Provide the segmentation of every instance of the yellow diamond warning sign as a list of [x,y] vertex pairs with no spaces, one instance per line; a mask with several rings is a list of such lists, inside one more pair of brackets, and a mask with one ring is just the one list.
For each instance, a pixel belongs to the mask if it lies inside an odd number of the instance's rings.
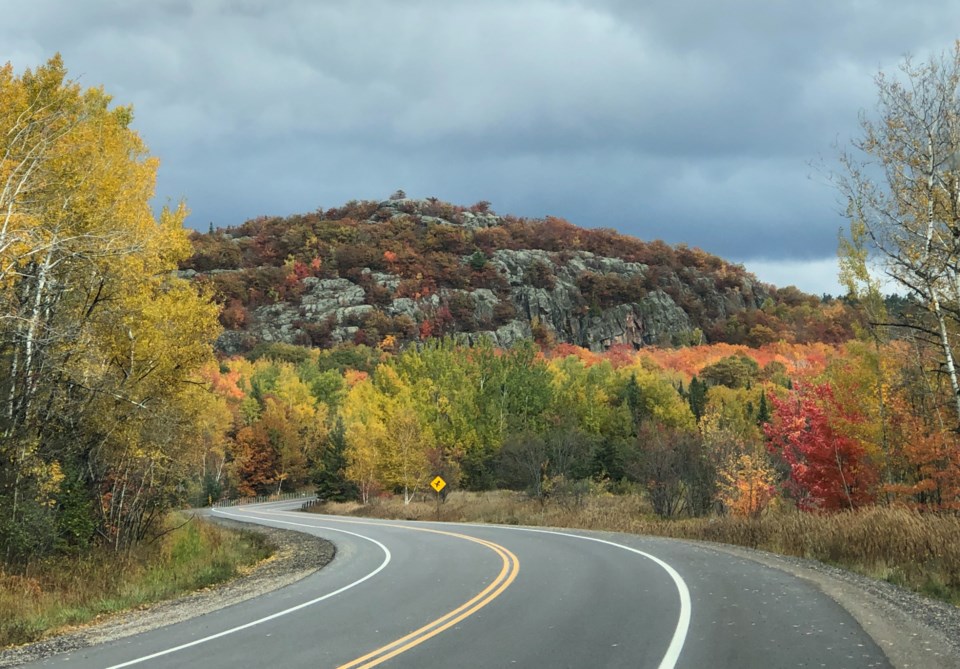
[[442,477],[438,476],[432,480],[430,484],[433,489],[438,493],[447,485],[445,481]]

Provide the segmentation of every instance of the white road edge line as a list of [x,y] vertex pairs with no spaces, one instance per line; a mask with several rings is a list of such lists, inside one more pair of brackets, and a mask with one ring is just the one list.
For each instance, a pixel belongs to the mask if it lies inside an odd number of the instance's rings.
[[[351,535],[372,542],[383,551],[385,556],[383,562],[375,569],[361,578],[334,591],[295,606],[233,628],[174,647],[108,667],[105,669],[119,669],[138,664],[208,642],[212,640],[232,634],[289,614],[305,608],[340,594],[368,580],[383,570],[390,563],[392,556],[388,548],[380,542],[364,535],[332,527],[319,527],[315,525],[270,519],[269,521],[288,525],[333,531]],[[250,516],[237,515],[214,509],[215,514],[249,520]]]
[[678,591],[680,600],[680,612],[676,629],[666,652],[657,669],[675,669],[689,629],[691,614],[691,601],[688,588],[682,577],[672,566],[655,556],[635,548],[607,540],[593,537],[558,531],[494,525],[501,529],[557,535],[590,541],[617,547],[644,557],[652,561],[665,570],[672,579]]

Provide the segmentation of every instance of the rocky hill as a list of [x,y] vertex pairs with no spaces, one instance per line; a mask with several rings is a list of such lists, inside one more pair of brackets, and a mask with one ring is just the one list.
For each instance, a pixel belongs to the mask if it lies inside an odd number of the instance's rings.
[[261,342],[282,342],[325,347],[347,342],[394,347],[433,336],[456,335],[471,340],[488,335],[498,346],[508,346],[519,338],[532,337],[543,343],[565,342],[600,351],[618,343],[634,346],[694,344],[711,341],[758,344],[779,339],[831,341],[849,337],[853,311],[839,300],[825,302],[791,288],[781,290],[760,283],[741,267],[694,248],[641,241],[607,229],[583,229],[557,218],[529,219],[495,215],[484,201],[468,209],[432,199],[416,200],[397,195],[382,202],[352,202],[340,208],[284,218],[257,218],[237,227],[194,234],[195,255],[181,268],[181,274],[211,285],[224,306],[221,319],[226,329],[217,346],[226,353],[242,352]]

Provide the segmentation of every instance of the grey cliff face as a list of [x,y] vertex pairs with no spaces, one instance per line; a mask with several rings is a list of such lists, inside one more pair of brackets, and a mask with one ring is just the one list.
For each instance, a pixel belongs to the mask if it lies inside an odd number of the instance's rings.
[[[327,345],[355,341],[372,319],[403,319],[412,329],[437,316],[440,310],[457,305],[457,316],[447,332],[472,342],[486,335],[498,346],[508,347],[522,338],[545,336],[600,352],[618,343],[638,348],[649,345],[692,344],[702,343],[705,319],[720,319],[761,306],[768,293],[747,277],[732,285],[718,285],[716,277],[687,268],[680,273],[581,251],[556,253],[540,250],[498,250],[484,259],[502,279],[498,287],[467,289],[442,288],[426,296],[398,295],[401,276],[363,268],[359,284],[346,278],[303,278],[299,299],[254,308],[244,331],[226,331],[217,342],[220,349],[233,354],[256,342],[311,343],[310,331],[323,330]],[[422,224],[480,229],[504,225],[503,218],[483,211],[437,211],[430,201],[401,198],[382,201],[370,222],[412,215]],[[469,255],[459,258],[464,273],[469,273],[477,258]],[[372,301],[363,285],[379,287],[380,298]]]
[[[687,335],[695,328],[686,313],[664,291],[656,290],[644,295],[637,293],[633,301],[604,308],[586,305],[577,281],[584,275],[613,275],[626,281],[646,275],[646,266],[613,258],[599,257],[587,252],[578,252],[565,262],[558,261],[556,255],[540,250],[500,251],[495,252],[492,261],[510,283],[510,298],[527,327],[518,329],[522,336],[530,336],[529,323],[537,322],[551,330],[558,341],[564,341],[598,352],[617,344],[628,344],[636,348],[657,343],[669,343],[672,335]],[[524,282],[534,267],[546,267],[553,275],[553,287],[535,287]],[[516,340],[517,327],[501,333],[498,329],[494,338],[501,345],[508,346]]]

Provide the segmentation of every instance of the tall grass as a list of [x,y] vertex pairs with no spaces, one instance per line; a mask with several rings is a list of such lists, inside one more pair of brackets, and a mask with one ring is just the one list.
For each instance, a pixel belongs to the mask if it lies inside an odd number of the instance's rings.
[[901,585],[960,606],[960,515],[923,514],[904,507],[875,507],[824,515],[781,509],[753,519],[728,516],[691,519],[665,520],[653,516],[641,495],[587,497],[575,503],[551,501],[544,505],[519,494],[501,491],[486,493],[452,492],[438,513],[435,502],[423,501],[404,505],[397,499],[382,499],[365,507],[355,504],[318,506],[317,511],[390,518],[549,526],[614,531],[725,543],[817,560]]
[[195,518],[188,521],[177,513],[167,519],[167,532],[123,555],[104,550],[75,557],[60,557],[29,565],[21,574],[0,574],[0,647],[31,642],[39,639],[50,632],[91,621],[99,616],[166,599],[231,578],[245,567],[269,556],[272,550],[263,536],[252,532],[231,530]]

